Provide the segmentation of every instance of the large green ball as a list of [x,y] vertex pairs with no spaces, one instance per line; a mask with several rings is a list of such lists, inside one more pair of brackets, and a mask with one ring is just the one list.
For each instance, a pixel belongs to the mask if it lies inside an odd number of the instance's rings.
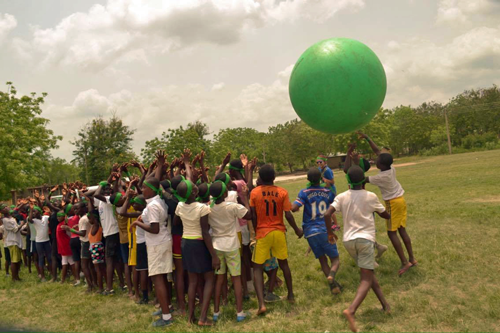
[[291,75],[289,85],[289,93],[292,104],[299,117],[311,127],[320,131],[334,134],[347,133],[359,129],[370,122],[380,108],[385,98],[387,82],[384,69],[379,59],[371,49],[359,41],[345,38],[335,38],[321,41],[308,48],[297,61]]

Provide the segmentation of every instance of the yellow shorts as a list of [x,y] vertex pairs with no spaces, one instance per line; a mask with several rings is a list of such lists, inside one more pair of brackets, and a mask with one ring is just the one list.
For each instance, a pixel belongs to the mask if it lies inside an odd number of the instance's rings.
[[131,246],[129,242],[129,256],[128,265],[131,266],[136,266],[137,264],[137,245],[134,241],[134,244]]
[[17,263],[21,262],[22,258],[22,250],[18,246],[14,245],[8,247],[10,253],[11,259],[11,263]]
[[397,231],[400,227],[406,228],[407,214],[407,207],[406,202],[403,196],[396,198],[386,201],[385,200],[386,208],[387,212],[392,216],[387,222],[387,231]]
[[239,252],[241,256],[242,254],[242,234],[241,232],[237,232],[238,237],[240,245]]
[[253,252],[252,261],[257,264],[264,264],[266,260],[271,259],[271,250],[274,256],[279,260],[284,260],[288,258],[288,253],[287,248],[286,237],[285,232],[279,230],[275,230],[270,232],[263,238],[257,239],[254,251]]

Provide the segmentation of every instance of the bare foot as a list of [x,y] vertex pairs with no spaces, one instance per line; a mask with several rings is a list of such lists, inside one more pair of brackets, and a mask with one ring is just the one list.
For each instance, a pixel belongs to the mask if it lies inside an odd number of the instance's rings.
[[350,328],[352,332],[358,332],[355,322],[354,317],[354,315],[347,309],[343,311],[343,314],[346,318],[348,322]]
[[406,264],[402,266],[402,267],[398,272],[398,274],[400,277],[405,273],[412,267],[412,264],[409,262],[406,263]]
[[213,324],[213,322],[209,320],[204,321],[204,322],[200,320],[198,322],[198,326],[212,326]]
[[391,309],[389,304],[387,304],[383,306],[381,310],[387,314],[391,314]]
[[257,312],[257,315],[261,315],[265,314],[265,313],[267,310],[265,306],[262,306],[262,308],[261,306]]
[[411,267],[414,267],[418,265],[418,264],[417,260],[414,259],[409,261],[412,265]]
[[295,300],[294,296],[289,296],[288,295],[287,300],[290,304],[295,304]]

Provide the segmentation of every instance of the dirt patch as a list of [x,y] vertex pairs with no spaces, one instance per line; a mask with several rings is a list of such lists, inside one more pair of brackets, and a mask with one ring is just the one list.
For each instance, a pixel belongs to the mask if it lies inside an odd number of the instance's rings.
[[477,198],[470,200],[469,201],[469,202],[482,203],[500,203],[500,196],[498,197],[489,197]]
[[410,166],[418,164],[420,164],[420,161],[419,163],[413,162],[409,163],[397,164],[392,165],[395,167],[401,167]]

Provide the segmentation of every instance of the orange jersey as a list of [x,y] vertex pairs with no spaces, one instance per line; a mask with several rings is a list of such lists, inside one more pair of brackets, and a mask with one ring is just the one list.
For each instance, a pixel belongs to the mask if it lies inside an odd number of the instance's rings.
[[291,205],[287,191],[280,187],[276,186],[262,185],[264,186],[259,186],[253,189],[250,196],[250,206],[255,208],[257,219],[256,238],[259,239],[265,237],[270,232],[274,230],[280,230],[285,232],[286,228],[283,221],[283,211],[291,211]]

